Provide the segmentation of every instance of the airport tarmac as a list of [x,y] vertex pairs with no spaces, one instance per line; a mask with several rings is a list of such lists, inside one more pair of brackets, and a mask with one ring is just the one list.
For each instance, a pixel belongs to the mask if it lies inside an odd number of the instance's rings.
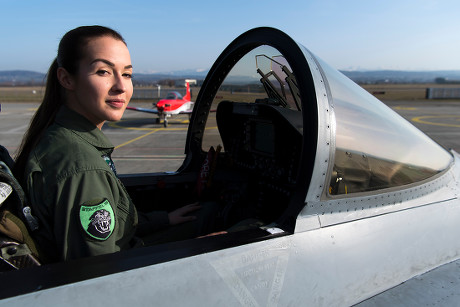
[[[184,158],[184,150],[188,124],[188,116],[184,115],[173,117],[169,122],[168,128],[164,128],[162,124],[156,124],[154,115],[127,110],[121,121],[114,123],[106,123],[102,129],[116,147],[113,157],[119,174],[174,171],[181,165]],[[419,100],[417,101],[387,101],[386,104],[417,127],[423,131],[444,147],[460,152],[460,101],[443,101]],[[2,103],[0,115],[0,143],[8,149],[11,154],[15,153],[27,128],[28,124],[38,105],[37,103]],[[133,103],[138,107],[150,107],[151,103]],[[218,129],[214,127],[210,129]]]
[[[184,150],[188,124],[188,116],[181,115],[170,120],[169,128],[164,128],[162,124],[155,124],[156,115],[126,110],[121,122],[105,123],[103,130],[115,147],[115,151],[112,155],[118,174],[172,171],[178,170],[185,157]],[[8,149],[12,156],[16,152],[27,129],[30,121],[39,104],[35,103],[2,103],[0,115],[0,143]],[[135,103],[136,106],[150,108],[152,103]]]

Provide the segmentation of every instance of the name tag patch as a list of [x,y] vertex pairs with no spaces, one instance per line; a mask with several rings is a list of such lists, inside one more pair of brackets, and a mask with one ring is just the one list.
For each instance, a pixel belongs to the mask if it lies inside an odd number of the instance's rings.
[[115,218],[113,210],[108,200],[106,199],[100,203],[93,205],[81,205],[79,213],[80,222],[84,231],[91,237],[95,239],[104,241],[108,239],[112,233],[115,227]]
[[0,182],[0,204],[2,204],[8,197],[12,192],[13,190],[11,186],[3,182]]

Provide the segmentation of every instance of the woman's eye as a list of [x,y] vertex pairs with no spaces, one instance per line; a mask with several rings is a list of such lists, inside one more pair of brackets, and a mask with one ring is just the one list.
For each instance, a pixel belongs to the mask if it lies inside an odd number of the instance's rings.
[[126,73],[122,75],[127,78],[132,79],[133,75],[129,73]]
[[101,76],[109,74],[110,73],[106,70],[99,70],[96,72],[98,75],[102,75]]

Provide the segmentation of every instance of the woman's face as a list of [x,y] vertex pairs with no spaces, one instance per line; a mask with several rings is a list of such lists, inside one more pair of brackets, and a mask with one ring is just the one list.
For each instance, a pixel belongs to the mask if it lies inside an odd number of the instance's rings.
[[131,98],[133,92],[132,77],[132,68],[130,56],[127,46],[123,42],[108,36],[97,38],[90,40],[85,49],[85,56],[79,63],[77,75],[69,77],[71,86],[67,88],[66,104],[72,109],[84,116],[100,129],[101,129],[105,121],[115,121],[120,120]]

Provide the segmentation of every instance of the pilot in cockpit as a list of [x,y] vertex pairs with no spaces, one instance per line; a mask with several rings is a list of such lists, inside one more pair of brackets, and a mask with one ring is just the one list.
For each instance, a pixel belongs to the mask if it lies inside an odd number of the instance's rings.
[[16,160],[15,174],[20,180],[29,198],[33,212],[40,224],[39,229],[32,234],[37,243],[46,262],[53,262],[94,255],[110,253],[146,244],[158,243],[162,241],[192,238],[215,231],[212,216],[216,211],[212,204],[190,204],[171,212],[138,212],[124,186],[118,178],[111,156],[114,147],[100,129],[106,121],[120,120],[133,92],[131,59],[126,43],[120,34],[108,28],[100,26],[87,26],[74,29],[65,34],[59,45],[58,53],[49,70],[45,95],[42,103],[33,118]]

